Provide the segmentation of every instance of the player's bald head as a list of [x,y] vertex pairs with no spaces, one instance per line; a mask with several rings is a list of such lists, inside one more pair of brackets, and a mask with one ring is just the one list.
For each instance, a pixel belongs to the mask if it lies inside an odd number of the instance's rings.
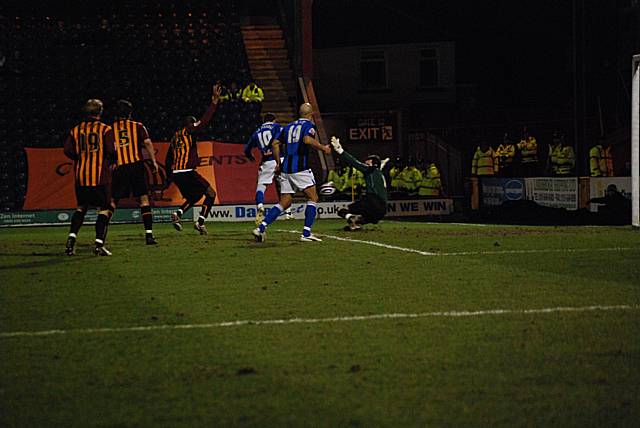
[[313,109],[310,103],[305,103],[301,105],[299,109],[299,113],[301,117],[309,117],[313,114]]

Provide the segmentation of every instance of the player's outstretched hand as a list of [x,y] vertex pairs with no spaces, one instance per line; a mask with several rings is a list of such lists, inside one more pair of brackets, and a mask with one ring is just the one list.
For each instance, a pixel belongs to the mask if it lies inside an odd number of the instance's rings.
[[218,102],[220,98],[222,90],[222,88],[219,84],[215,84],[213,87],[212,99],[212,103],[214,103],[214,104]]
[[328,155],[331,154],[331,147],[327,145],[322,145],[322,149],[321,149],[324,153]]
[[330,143],[333,148],[338,154],[342,154],[344,150],[341,145],[340,142],[339,138],[332,136],[330,142]]
[[385,158],[385,159],[381,161],[380,169],[383,170],[388,162],[389,162],[390,159],[389,158]]

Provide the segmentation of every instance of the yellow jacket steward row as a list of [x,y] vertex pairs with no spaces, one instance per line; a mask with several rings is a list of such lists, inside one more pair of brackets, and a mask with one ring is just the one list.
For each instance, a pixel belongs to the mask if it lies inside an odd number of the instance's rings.
[[590,165],[590,175],[593,177],[607,176],[606,161],[604,157],[604,150],[602,145],[596,145],[590,149],[589,153]]
[[426,173],[423,175],[418,187],[418,194],[421,196],[440,196],[442,192],[442,186],[441,177],[439,171],[437,167],[433,162],[428,167]]
[[491,176],[495,175],[498,171],[498,163],[494,151],[490,146],[486,151],[482,151],[480,147],[478,147],[474,155],[472,163],[472,170],[470,174],[480,176]]
[[402,169],[397,167],[393,167],[390,172],[391,184],[392,187],[397,190],[404,190],[412,192],[418,190],[423,176],[422,172],[414,166],[408,166]]
[[536,137],[530,136],[523,139],[518,143],[518,147],[521,153],[521,163],[530,163],[538,161],[538,149]]
[[252,88],[250,84],[249,86],[245,87],[242,93],[242,97],[243,101],[248,102],[263,102],[264,98],[263,90],[259,87],[257,85]]
[[496,159],[498,163],[498,169],[506,167],[513,165],[515,159],[516,153],[516,146],[513,144],[500,144],[495,152]]
[[342,173],[339,172],[341,171],[331,170],[328,175],[327,181],[331,181],[338,192],[342,192],[350,190],[352,187],[352,183],[354,188],[359,189],[364,186],[365,182],[363,173],[353,168],[344,168]]
[[343,192],[346,188],[346,181],[340,173],[336,170],[330,170],[328,176],[327,181],[332,182],[335,188],[338,192]]
[[557,146],[550,146],[550,153],[551,165],[553,173],[557,175],[570,175],[575,165],[575,155],[572,146],[555,145]]

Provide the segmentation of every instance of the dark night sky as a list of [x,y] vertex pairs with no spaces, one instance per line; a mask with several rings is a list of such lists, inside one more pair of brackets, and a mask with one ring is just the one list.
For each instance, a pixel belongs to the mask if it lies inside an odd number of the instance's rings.
[[[478,84],[478,96],[486,103],[494,103],[502,106],[543,105],[565,108],[571,106],[573,95],[572,34],[572,0],[471,1],[465,0],[424,0],[374,1],[352,0],[343,1],[325,0],[314,0],[314,47],[318,48],[347,45],[370,44],[383,44],[389,42],[426,42],[437,38],[455,40],[457,63],[456,76],[458,84]],[[615,74],[616,16],[616,1],[588,1],[585,11],[585,38],[587,71],[594,75],[601,74],[607,65],[611,74]],[[591,91],[605,91],[599,86]],[[604,84],[597,79],[597,85]]]

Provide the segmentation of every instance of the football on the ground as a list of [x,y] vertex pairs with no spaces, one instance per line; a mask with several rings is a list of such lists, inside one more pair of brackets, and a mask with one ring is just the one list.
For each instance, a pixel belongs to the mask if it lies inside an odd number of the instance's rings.
[[328,182],[326,183],[321,185],[320,188],[320,194],[327,196],[333,195],[336,191],[336,189],[333,183],[334,182]]

